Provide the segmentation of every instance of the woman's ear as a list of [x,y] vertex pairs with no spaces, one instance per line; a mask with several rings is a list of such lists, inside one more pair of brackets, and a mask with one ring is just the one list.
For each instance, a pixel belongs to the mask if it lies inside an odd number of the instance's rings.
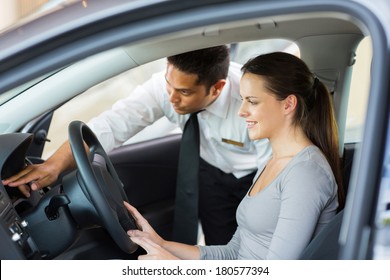
[[292,94],[291,94],[285,98],[284,101],[284,110],[287,114],[292,112],[296,109],[297,105],[297,99],[296,95]]

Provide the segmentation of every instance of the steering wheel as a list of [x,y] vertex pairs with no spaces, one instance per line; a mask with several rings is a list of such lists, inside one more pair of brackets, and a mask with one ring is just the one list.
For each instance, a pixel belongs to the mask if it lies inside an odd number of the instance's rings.
[[[102,224],[109,233],[117,245],[124,251],[128,253],[132,253],[138,248],[137,244],[133,243],[127,234],[127,230],[132,229],[137,229],[136,224],[134,219],[124,206],[123,201],[128,201],[127,197],[123,189],[123,185],[118,176],[111,161],[97,138],[89,127],[84,123],[80,121],[72,121],[68,127],[70,145],[81,179],[83,190],[88,198],[91,202],[99,216]],[[89,154],[86,150],[84,143],[89,147]]]

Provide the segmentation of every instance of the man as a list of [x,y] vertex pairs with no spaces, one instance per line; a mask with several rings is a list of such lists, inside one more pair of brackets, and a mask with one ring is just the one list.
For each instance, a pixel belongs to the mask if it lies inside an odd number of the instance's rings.
[[[88,123],[107,152],[119,146],[147,126],[164,116],[183,129],[191,113],[196,113],[199,124],[200,142],[200,157],[198,203],[199,215],[207,245],[225,244],[230,240],[236,229],[235,211],[239,203],[249,188],[258,165],[263,164],[270,154],[270,148],[267,140],[251,142],[248,137],[245,121],[237,115],[241,104],[239,92],[239,82],[241,75],[239,64],[230,63],[228,47],[218,46],[168,57],[167,68],[165,72],[155,74],[143,86],[138,86],[128,98],[118,101],[113,107]],[[38,165],[31,165],[14,176],[3,181],[3,185],[19,186],[27,195],[28,191],[24,185],[31,182],[31,189],[36,190],[54,183],[60,174],[75,167],[75,163],[70,149],[69,142],[65,142],[45,163]]]

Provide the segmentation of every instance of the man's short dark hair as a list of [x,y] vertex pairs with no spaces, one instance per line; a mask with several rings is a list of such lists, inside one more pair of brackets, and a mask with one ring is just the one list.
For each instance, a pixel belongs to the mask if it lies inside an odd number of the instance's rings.
[[197,84],[204,84],[207,90],[219,80],[222,79],[226,79],[228,72],[230,59],[229,56],[229,51],[226,45],[222,45],[193,51],[180,54],[168,57],[168,62],[181,71],[188,74],[196,74],[198,78]]

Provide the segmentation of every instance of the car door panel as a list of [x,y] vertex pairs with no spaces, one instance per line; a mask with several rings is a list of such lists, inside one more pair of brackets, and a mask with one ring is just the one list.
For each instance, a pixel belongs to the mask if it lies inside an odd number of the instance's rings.
[[133,144],[122,146],[109,153],[110,158],[121,180],[130,203],[140,211],[159,234],[166,238],[170,237],[173,219],[173,215],[177,168],[177,162],[178,158],[181,134],[174,134],[164,137]]

